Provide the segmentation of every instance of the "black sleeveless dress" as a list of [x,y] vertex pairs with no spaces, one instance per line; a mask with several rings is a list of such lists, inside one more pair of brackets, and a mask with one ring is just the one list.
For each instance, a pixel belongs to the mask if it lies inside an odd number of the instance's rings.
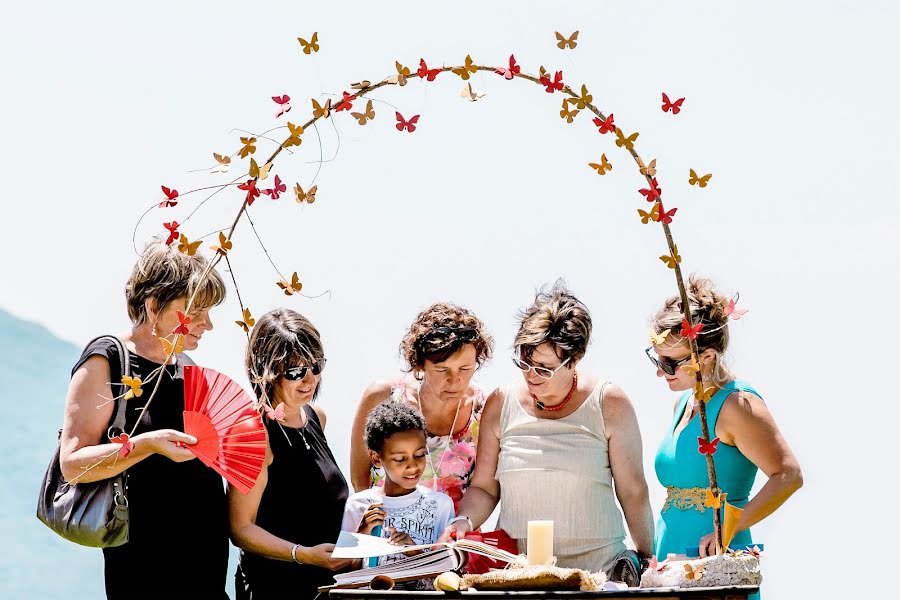
[[[331,452],[315,411],[308,405],[304,407],[309,422],[301,431],[266,419],[269,441],[274,459],[268,470],[267,485],[260,502],[256,520],[258,526],[281,538],[306,547],[336,542],[340,531],[345,504],[348,497],[348,486]],[[333,573],[325,568],[271,559],[242,550],[237,580],[238,587],[244,584],[251,600],[283,599],[312,600],[317,594],[318,586],[334,584]]]
[[[129,541],[122,546],[104,549],[106,594],[108,599],[170,598],[227,599],[226,587],[228,554],[228,515],[224,485],[221,476],[197,459],[177,463],[162,455],[153,454],[128,469]],[[183,361],[179,358],[179,364],[167,366],[155,396],[134,434],[165,428],[183,431],[184,390]],[[109,359],[112,382],[118,383],[121,368],[116,344],[108,340],[99,340],[88,346],[73,369],[73,374],[90,356],[99,355]],[[152,389],[148,384],[141,397],[128,400],[125,431],[131,431]],[[160,365],[130,352],[133,375],[144,379]],[[120,394],[120,387],[113,386],[113,393]]]

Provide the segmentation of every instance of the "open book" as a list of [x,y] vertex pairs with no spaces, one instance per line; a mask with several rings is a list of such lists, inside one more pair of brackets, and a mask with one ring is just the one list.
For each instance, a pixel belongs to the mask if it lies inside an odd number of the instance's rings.
[[[509,563],[519,558],[515,555],[484,543],[467,539],[444,543],[414,546],[401,546],[390,544],[387,539],[363,534],[342,531],[332,556],[336,558],[363,558],[388,555],[417,550],[430,550],[421,554],[404,558],[398,561],[383,565],[334,575],[336,587],[359,587],[368,585],[376,576],[384,575],[398,582],[435,576],[446,571],[459,571],[465,566],[468,552],[478,554],[497,560]],[[435,550],[430,548],[442,546]]]

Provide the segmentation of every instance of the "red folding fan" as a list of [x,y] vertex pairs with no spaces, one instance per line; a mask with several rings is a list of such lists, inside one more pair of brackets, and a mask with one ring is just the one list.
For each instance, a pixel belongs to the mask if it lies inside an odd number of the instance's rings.
[[[518,549],[516,541],[508,535],[505,530],[500,529],[495,531],[485,532],[478,530],[466,533],[463,537],[486,544],[516,555],[518,554]],[[506,567],[507,563],[474,553],[469,553],[465,568],[465,572],[471,574],[481,574],[486,573],[493,569],[502,569]]]
[[186,366],[184,370],[184,394],[185,398],[184,431],[198,439],[196,444],[187,446],[202,462],[216,471],[245,494],[253,487],[260,472],[266,455],[266,433],[259,414],[255,408],[253,399],[241,386],[226,376],[212,369],[196,366]]

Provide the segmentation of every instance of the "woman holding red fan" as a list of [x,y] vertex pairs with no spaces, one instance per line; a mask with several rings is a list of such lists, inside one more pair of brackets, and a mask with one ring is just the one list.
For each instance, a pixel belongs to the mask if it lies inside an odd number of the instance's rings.
[[[179,352],[196,349],[203,335],[213,327],[208,312],[225,299],[225,285],[215,269],[204,276],[208,264],[200,255],[188,256],[158,240],[148,245],[139,258],[125,287],[125,297],[132,328],[118,336],[128,353],[133,378],[127,386],[122,379],[122,359],[112,338],[99,338],[87,346],[74,367],[67,396],[60,451],[61,470],[68,482],[90,482],[112,477],[127,469],[128,478],[129,540],[122,546],[104,548],[106,594],[109,599],[163,598],[167,597],[228,598],[225,590],[228,556],[228,528],[225,492],[220,475],[197,460],[185,446],[198,440],[183,433],[184,388],[183,365],[191,363]],[[109,433],[114,404],[109,398],[126,399],[126,433],[137,427],[132,437]]]
[[[661,442],[655,461],[657,477],[667,489],[667,498],[658,523],[655,553],[661,560],[670,554],[698,553],[702,557],[716,554],[717,546],[713,531],[713,509],[727,504],[742,509],[730,546],[735,549],[753,545],[749,527],[771,514],[803,484],[800,465],[779,430],[765,402],[751,385],[736,378],[726,365],[723,356],[729,341],[729,320],[740,318],[746,311],[715,290],[711,281],[691,276],[687,285],[693,329],[684,322],[681,296],[671,296],[658,311],[653,321],[647,355],[655,365],[657,377],[664,377],[670,391],[682,392],[676,403],[671,426]],[[712,439],[707,445],[701,435],[695,373],[698,366],[709,389],[704,390],[708,429]],[[719,491],[711,490],[705,454],[713,454]],[[757,473],[761,468],[769,480],[751,500],[750,493]],[[692,360],[688,337],[695,337],[699,352],[699,366]]]
[[260,600],[289,597],[310,600],[316,596],[318,586],[333,584],[333,572],[349,566],[352,561],[332,558],[331,554],[341,529],[344,507],[349,494],[347,485],[324,436],[326,417],[321,407],[315,404],[326,359],[318,330],[303,316],[289,309],[276,309],[260,317],[251,333],[246,359],[247,372],[263,411],[268,440],[267,457],[255,485],[245,496],[231,485],[228,492],[232,540],[242,551],[236,579],[237,598]]

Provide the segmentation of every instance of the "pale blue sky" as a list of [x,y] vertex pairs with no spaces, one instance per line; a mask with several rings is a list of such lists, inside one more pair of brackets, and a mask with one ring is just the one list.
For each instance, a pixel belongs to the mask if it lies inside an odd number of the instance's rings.
[[[807,486],[778,513],[753,530],[769,551],[764,564],[767,598],[793,597],[802,585],[797,575],[821,560],[812,554],[831,548],[883,551],[897,527],[859,499],[885,486],[896,393],[886,388],[893,367],[888,355],[900,255],[900,214],[894,170],[898,156],[895,2],[722,2],[460,3],[434,8],[424,3],[307,3],[161,2],[146,4],[53,2],[7,6],[0,28],[2,75],[0,164],[6,165],[6,224],[0,243],[0,305],[77,343],[128,324],[121,290],[133,263],[132,228],[145,208],[159,199],[160,183],[184,191],[223,180],[190,170],[212,165],[211,153],[238,150],[237,128],[258,131],[274,126],[272,95],[292,95],[294,123],[309,112],[309,98],[348,89],[349,82],[391,75],[395,59],[414,68],[422,56],[432,65],[459,64],[469,52],[479,64],[504,64],[512,51],[525,72],[562,68],[568,83],[587,83],[596,104],[626,131],[640,131],[637,149],[647,159],[657,157],[667,208],[679,207],[672,229],[687,270],[709,274],[728,292],[739,290],[749,316],[734,326],[732,359],[738,373],[760,388],[805,470]],[[529,303],[535,288],[562,275],[594,312],[596,337],[583,366],[610,376],[631,395],[638,411],[655,511],[664,496],[651,467],[657,444],[670,419],[672,398],[643,356],[647,317],[675,288],[673,276],[657,258],[665,249],[662,233],[638,221],[640,175],[628,156],[580,115],[571,126],[558,119],[561,99],[531,84],[481,73],[473,85],[489,95],[475,104],[459,99],[460,79],[443,73],[435,83],[380,90],[372,96],[422,118],[412,136],[395,131],[392,105],[375,103],[376,119],[362,129],[344,113],[321,129],[324,157],[316,205],[300,208],[289,194],[276,203],[262,197],[251,214],[272,256],[285,272],[298,271],[310,295],[330,290],[330,299],[287,298],[273,285],[276,278],[244,221],[235,233],[234,266],[243,299],[257,316],[274,306],[290,306],[310,316],[323,333],[329,360],[321,402],[330,414],[328,431],[338,459],[346,465],[350,417],[366,382],[398,373],[397,342],[414,313],[435,300],[453,300],[476,310],[496,337],[496,357],[477,377],[489,389],[517,376],[507,358],[517,310]],[[243,334],[232,322],[240,316],[234,293],[213,315],[218,326],[195,357],[242,380]],[[211,200],[183,229],[191,238],[230,223],[241,199],[233,190]],[[306,133],[301,153],[280,158],[272,172],[308,186],[318,155],[315,133]],[[161,222],[182,218],[197,204],[193,195],[173,209],[153,211],[139,229],[139,241],[162,231]],[[659,92],[687,99],[678,117],[661,112]],[[557,50],[553,32],[582,31],[575,51]],[[321,53],[305,57],[295,39],[319,31]],[[690,166],[714,176],[703,191],[686,183]],[[605,152],[615,169],[601,178],[586,166]],[[61,420],[62,398],[45,418]],[[838,597],[833,587],[819,597]]]

